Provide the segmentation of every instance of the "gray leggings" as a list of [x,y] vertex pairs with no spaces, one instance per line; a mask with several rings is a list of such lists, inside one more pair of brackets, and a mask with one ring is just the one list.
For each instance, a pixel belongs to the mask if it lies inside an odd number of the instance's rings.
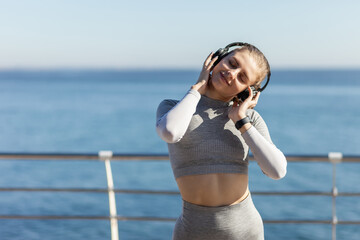
[[264,236],[263,223],[260,215],[256,209],[252,201],[250,193],[247,198],[238,204],[228,206],[216,207],[208,207],[196,205],[185,201],[183,201],[183,211],[181,216],[177,219],[172,240],[255,240],[263,240]]

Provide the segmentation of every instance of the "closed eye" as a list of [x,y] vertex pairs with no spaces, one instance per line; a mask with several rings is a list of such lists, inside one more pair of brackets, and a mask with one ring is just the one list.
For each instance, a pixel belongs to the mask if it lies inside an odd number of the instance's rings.
[[[242,83],[247,84],[247,83],[249,80],[248,75],[247,77],[246,71],[245,73],[242,69],[238,77],[238,78]],[[233,57],[229,59],[229,64],[230,62],[231,67],[236,68],[241,68],[241,62],[237,62],[239,61],[234,57]]]
[[231,59],[229,61],[230,66],[234,68],[238,67],[238,65],[236,61],[237,60]]
[[241,73],[238,78],[239,78],[240,82],[244,83],[245,85],[246,83],[245,79],[246,79]]

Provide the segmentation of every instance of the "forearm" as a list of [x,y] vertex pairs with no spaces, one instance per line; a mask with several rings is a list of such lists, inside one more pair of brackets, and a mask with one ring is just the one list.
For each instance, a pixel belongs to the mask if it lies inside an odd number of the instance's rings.
[[182,138],[186,131],[188,127],[192,117],[196,110],[196,108],[201,96],[197,91],[192,89],[188,91],[188,93],[184,96],[182,100],[177,103],[174,107],[163,116],[159,120],[158,118],[156,129],[159,136],[166,142],[171,143],[178,142]]
[[250,148],[253,154],[255,159],[258,163],[263,172],[268,176],[274,179],[278,179],[283,178],[286,174],[287,161],[284,155],[276,146],[272,144],[268,141],[257,131],[255,127],[251,126],[251,124],[247,123],[240,130],[245,141]]

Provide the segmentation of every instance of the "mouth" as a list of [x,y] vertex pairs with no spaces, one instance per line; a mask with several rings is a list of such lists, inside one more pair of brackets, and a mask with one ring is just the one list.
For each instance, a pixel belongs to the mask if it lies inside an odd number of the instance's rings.
[[226,79],[222,71],[220,71],[220,77],[221,81],[222,81],[228,85],[229,87],[230,85],[230,84]]

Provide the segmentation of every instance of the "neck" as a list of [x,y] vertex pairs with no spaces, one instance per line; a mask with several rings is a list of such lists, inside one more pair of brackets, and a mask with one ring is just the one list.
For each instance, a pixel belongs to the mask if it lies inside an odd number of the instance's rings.
[[226,97],[221,95],[210,85],[209,85],[204,95],[209,98],[216,100],[219,100],[224,102],[228,102],[234,98],[232,97]]

